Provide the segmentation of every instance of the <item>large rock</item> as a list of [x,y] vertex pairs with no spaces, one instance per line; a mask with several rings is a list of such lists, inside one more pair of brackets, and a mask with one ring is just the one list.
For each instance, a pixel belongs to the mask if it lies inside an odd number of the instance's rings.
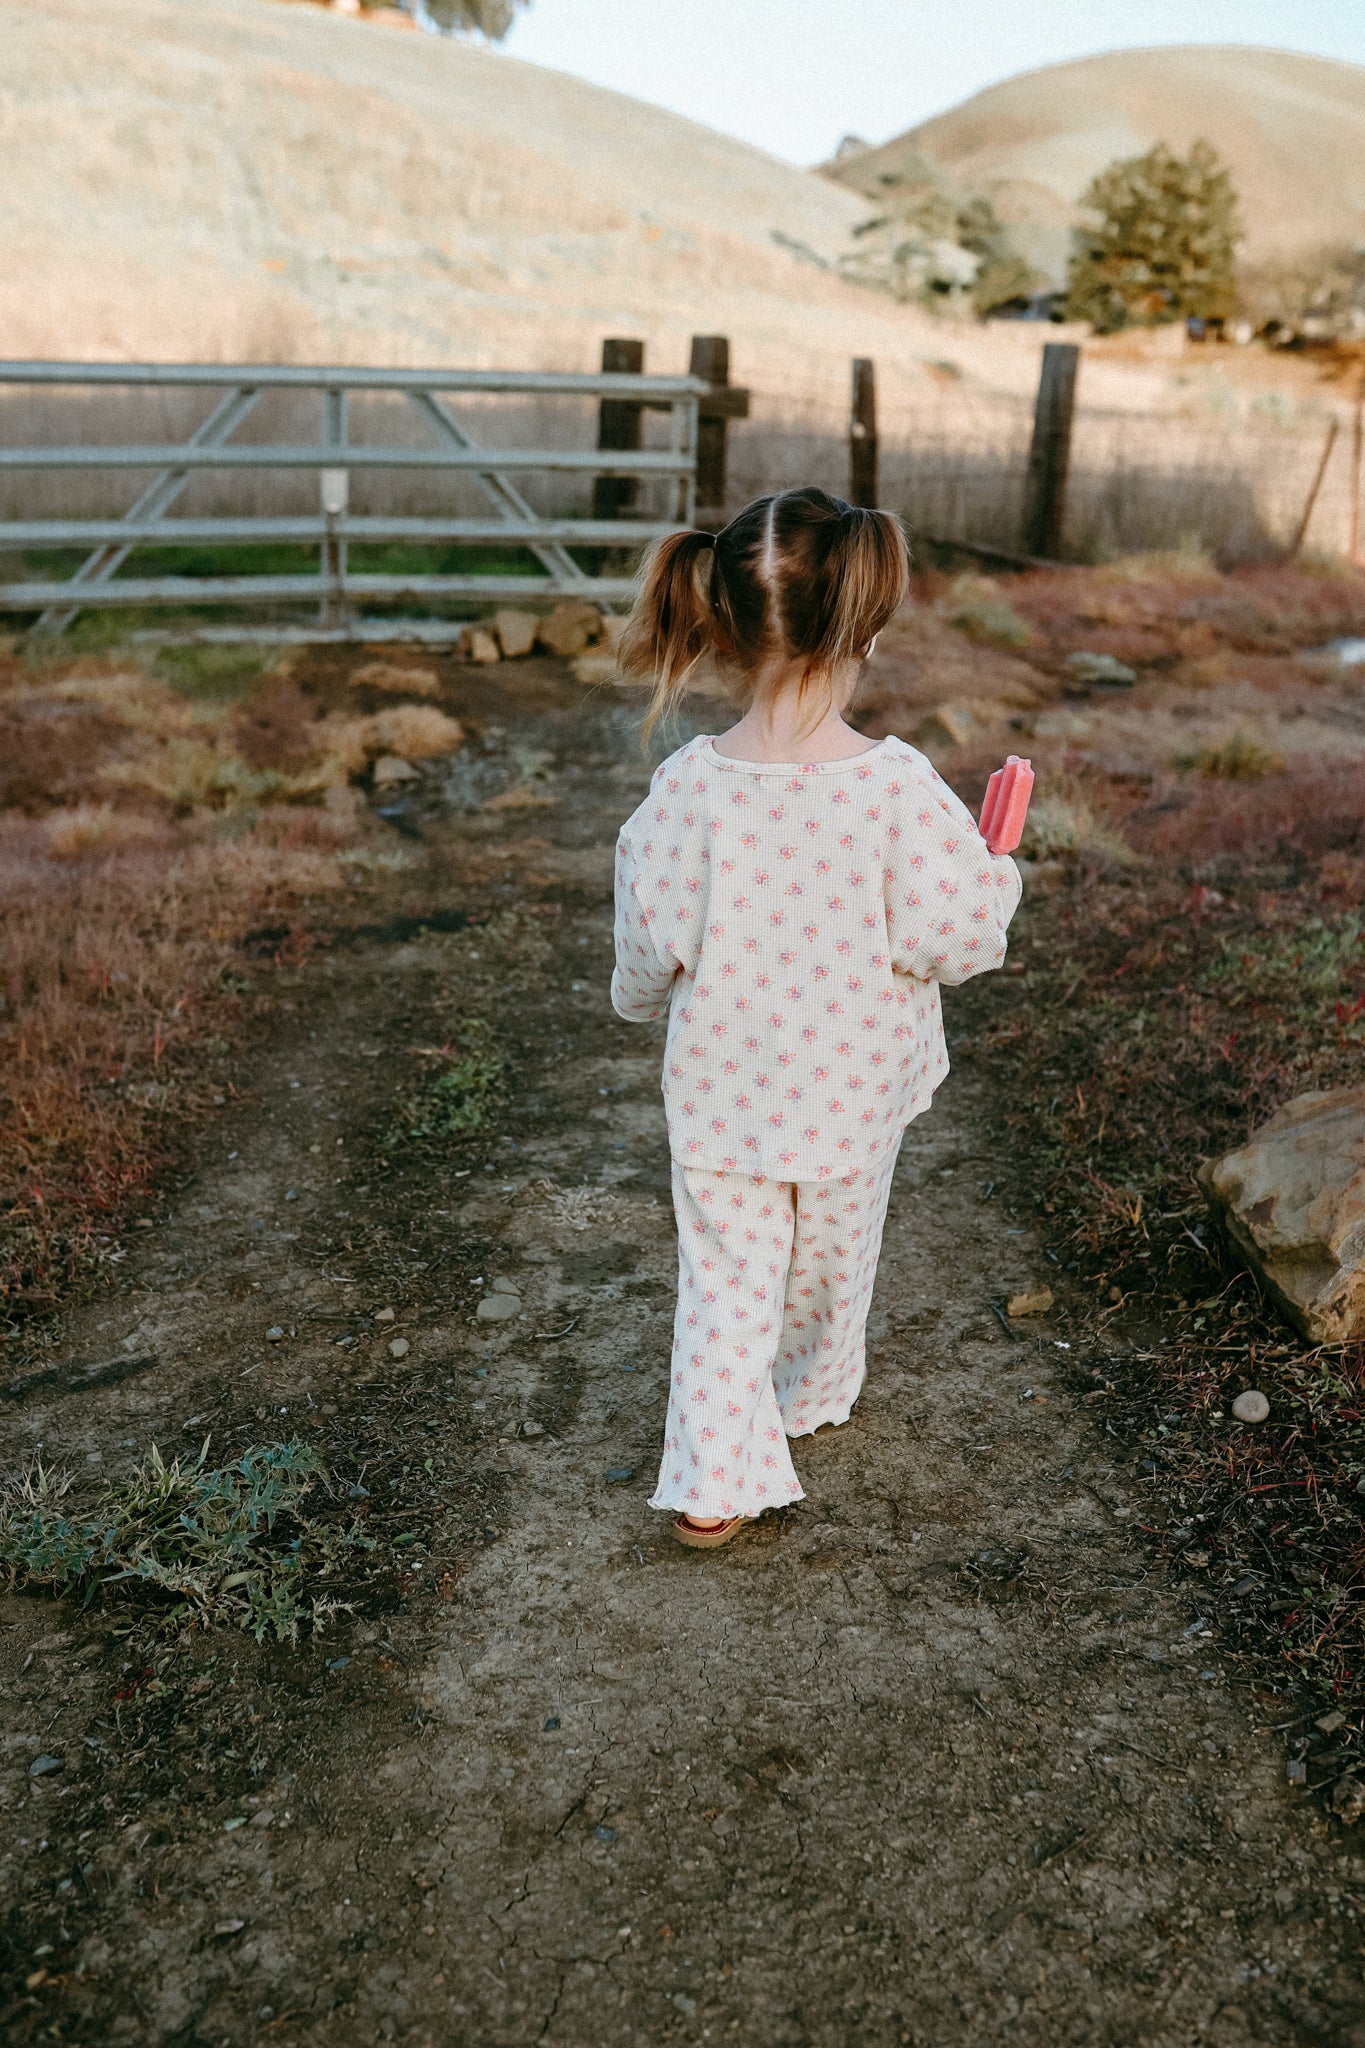
[[572,658],[584,652],[590,644],[600,637],[602,629],[602,614],[594,604],[582,599],[564,599],[538,625],[537,642],[547,653],[564,658]]
[[1296,1326],[1312,1344],[1336,1344],[1365,1336],[1365,1086],[1302,1095],[1282,1108],[1239,1149],[1201,1169],[1199,1184],[1235,1247]]

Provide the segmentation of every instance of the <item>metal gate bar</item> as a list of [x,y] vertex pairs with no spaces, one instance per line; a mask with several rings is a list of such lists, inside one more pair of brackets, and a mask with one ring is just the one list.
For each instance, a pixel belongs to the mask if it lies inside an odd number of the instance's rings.
[[[86,606],[214,604],[312,599],[326,625],[343,618],[348,600],[588,596],[611,602],[631,593],[631,578],[590,574],[569,552],[570,547],[635,549],[694,517],[698,407],[710,387],[698,378],[600,374],[322,367],[119,364],[0,361],[0,386],[209,388],[226,394],[185,443],[0,445],[0,471],[159,471],[121,519],[49,519],[0,521],[0,549],[89,546],[93,551],[69,580],[23,580],[0,585],[0,610],[39,610],[38,631],[59,632]],[[604,452],[593,448],[484,448],[445,402],[461,395],[628,398],[672,415],[667,449]],[[674,519],[612,520],[538,517],[511,477],[530,473],[656,478],[676,485]],[[320,479],[320,511],[315,516],[166,518],[168,510],[198,471],[232,472],[315,469]],[[349,515],[348,473],[381,469],[467,473],[481,485],[495,511],[487,519]],[[138,547],[282,542],[318,546],[318,575],[125,576],[118,573]],[[531,552],[544,574],[351,574],[347,554],[353,544],[400,540],[416,543],[511,544]],[[318,390],[321,400],[321,439],[316,443],[236,443],[230,438],[266,389]],[[440,438],[438,447],[400,447],[350,441],[347,401],[354,392],[403,393]]]

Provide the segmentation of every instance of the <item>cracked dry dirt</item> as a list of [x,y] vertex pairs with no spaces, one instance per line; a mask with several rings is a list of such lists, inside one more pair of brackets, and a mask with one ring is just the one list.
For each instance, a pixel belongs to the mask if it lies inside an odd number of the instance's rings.
[[[114,1294],[68,1318],[45,1372],[1,1410],[7,1467],[31,1452],[116,1473],[150,1442],[230,1448],[298,1428],[348,1479],[364,1469],[377,1531],[425,1533],[394,1600],[293,1651],[204,1634],[158,1665],[165,1691],[148,1705],[107,1618],[28,1598],[0,1602],[8,2035],[30,2043],[552,2044],[1002,2044],[1365,2043],[1352,1844],[1289,1801],[1266,1708],[1233,1687],[1196,1612],[1153,1571],[1097,1414],[1077,1398],[1097,1362],[1078,1304],[1008,1335],[990,1301],[1044,1274],[1055,1281],[1021,1164],[1001,1170],[993,1100],[967,1061],[904,1142],[871,1322],[869,1383],[849,1426],[799,1447],[807,1498],[714,1558],[681,1551],[646,1507],[665,1401],[674,1258],[655,1034],[620,1025],[607,1003],[613,833],[646,783],[628,716],[544,664],[462,681],[461,715],[554,758],[541,805],[493,810],[468,766],[411,821],[426,842],[397,918],[279,972],[286,1011],[249,1078],[255,1095],[213,1128],[157,1229],[137,1237]],[[448,1159],[381,1143],[414,1055],[468,1013],[492,1016],[515,1065],[502,1127]],[[950,1039],[1020,992],[995,977],[948,1000]],[[521,1317],[478,1323],[474,1304],[495,1277],[521,1289]],[[39,1748],[64,1756],[63,1772],[28,1778]]]

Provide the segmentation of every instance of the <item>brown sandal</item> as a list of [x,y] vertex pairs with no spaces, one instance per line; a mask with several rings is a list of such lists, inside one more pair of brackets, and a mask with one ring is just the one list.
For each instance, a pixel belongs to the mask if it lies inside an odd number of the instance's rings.
[[731,1517],[712,1528],[699,1528],[684,1515],[680,1515],[674,1521],[673,1532],[677,1540],[686,1547],[706,1549],[719,1547],[727,1543],[734,1537],[749,1518],[737,1515]]

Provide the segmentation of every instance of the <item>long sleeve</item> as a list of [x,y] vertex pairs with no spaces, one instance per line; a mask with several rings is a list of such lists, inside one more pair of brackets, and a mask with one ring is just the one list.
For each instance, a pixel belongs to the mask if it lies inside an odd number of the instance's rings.
[[656,945],[656,920],[639,886],[642,880],[642,859],[631,819],[618,839],[615,881],[615,963],[610,995],[616,1013],[629,1022],[646,1023],[666,1014],[679,961],[661,954]]
[[1022,884],[1013,859],[991,854],[968,810],[926,762],[897,824],[884,872],[885,905],[893,971],[919,980],[957,985],[980,972],[1000,966],[1006,954],[1006,931],[1019,902]]

